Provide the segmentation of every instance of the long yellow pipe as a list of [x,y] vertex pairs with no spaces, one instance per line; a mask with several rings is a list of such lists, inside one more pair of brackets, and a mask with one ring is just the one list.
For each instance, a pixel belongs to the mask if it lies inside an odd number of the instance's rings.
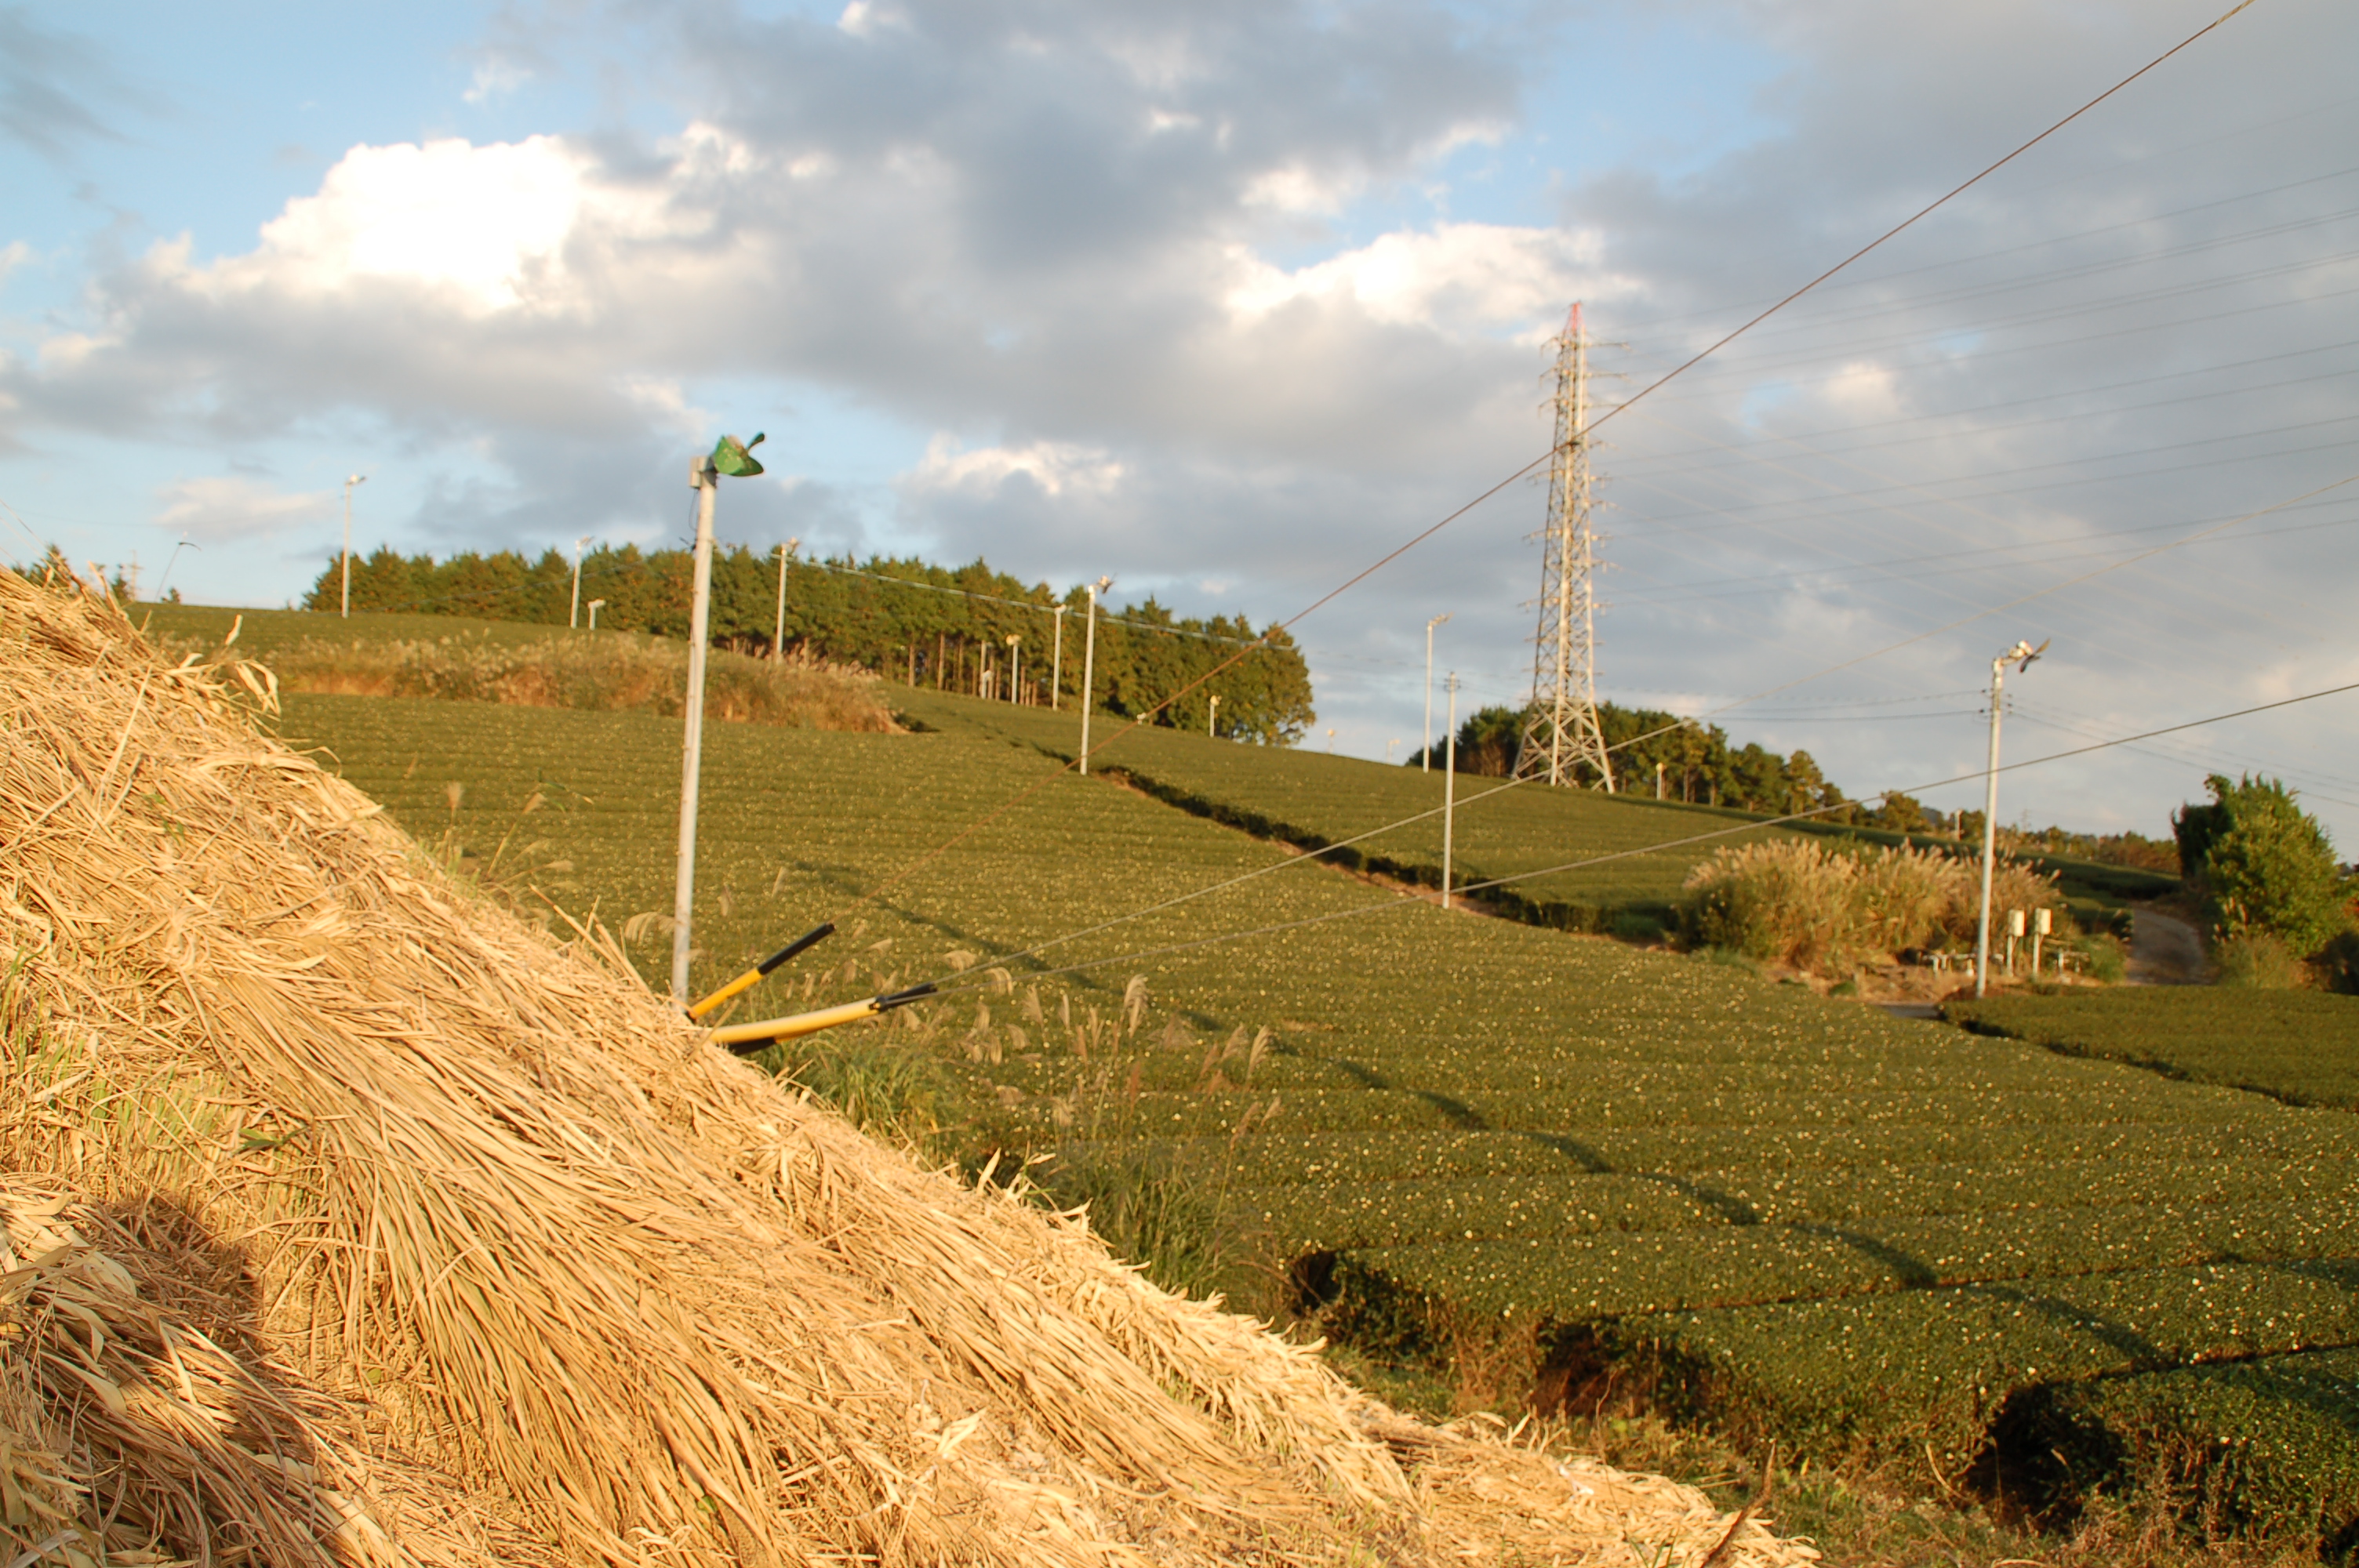
[[732,1025],[713,1030],[713,1040],[723,1046],[756,1045],[796,1038],[878,1014],[880,998],[871,998],[856,1002],[765,1022]]
[[927,984],[852,1003],[773,1020],[725,1026],[712,1031],[714,1043],[745,1054],[772,1042],[798,1038],[846,1023],[872,1017],[908,1004],[934,992],[934,986]]

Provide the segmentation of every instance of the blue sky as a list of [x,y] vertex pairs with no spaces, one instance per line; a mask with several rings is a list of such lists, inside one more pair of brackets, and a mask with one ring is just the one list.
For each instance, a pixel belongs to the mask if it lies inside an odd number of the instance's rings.
[[[1693,3],[1647,7],[1380,5],[1081,7],[1016,0],[828,5],[0,6],[0,548],[159,567],[192,599],[267,605],[297,596],[337,547],[340,480],[357,470],[356,540],[439,551],[676,536],[685,457],[720,430],[768,429],[775,482],[732,492],[723,535],[990,560],[1060,585],[1104,572],[1185,609],[1283,617],[1546,448],[1546,339],[1578,297],[1625,394],[2210,18],[2205,5]],[[2359,679],[2345,621],[2359,485],[2132,565],[2136,553],[2359,471],[2359,99],[2343,81],[2359,23],[2325,0],[2268,0],[1603,431],[1605,695],[1719,719],[1741,738],[1810,750],[1854,793],[1971,773],[1981,741],[1968,690],[2017,634],[2058,644],[2017,689],[2020,744],[2063,746]],[[1444,653],[1480,700],[1518,701],[1527,685],[1540,492],[1519,485],[1300,627],[1338,749],[1377,757],[1419,722],[1423,620],[1451,610]],[[2284,772],[2350,846],[2359,842],[2359,757],[2347,697],[2024,775],[2010,802],[2038,819],[2150,831],[2214,769]]]

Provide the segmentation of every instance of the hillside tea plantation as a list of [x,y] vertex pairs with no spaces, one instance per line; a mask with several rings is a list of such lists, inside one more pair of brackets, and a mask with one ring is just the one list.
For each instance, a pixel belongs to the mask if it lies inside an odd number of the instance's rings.
[[[1516,912],[1533,923],[1577,930],[1608,929],[1617,916],[1657,926],[1667,921],[1690,869],[1714,846],[1787,836],[1736,811],[1549,789],[1462,774],[1454,829],[1455,871],[1460,884],[1541,871],[1571,860],[1608,855],[1619,858],[1482,892],[1484,901],[1525,906]],[[1404,818],[1429,815],[1323,857],[1333,865],[1368,870],[1438,889],[1441,870],[1443,774],[1345,757],[1209,741],[1197,733],[1145,726],[1114,739],[1128,721],[1103,715],[1093,721],[1092,769],[1119,774],[1147,793],[1192,813],[1308,849],[1343,843]],[[1075,753],[1080,735],[1077,716],[898,689],[896,694],[910,718],[948,730],[1003,736],[1064,761]],[[1716,835],[1699,844],[1663,849],[1660,845],[1701,835]]]
[[2157,987],[2079,994],[2006,996],[1951,1003],[1945,1015],[1974,1031],[2027,1041],[2060,1052],[2132,1063],[2177,1077],[2246,1089],[2294,1103],[2359,1110],[2359,998],[2312,991],[2263,991],[2201,987]]
[[[1834,1002],[1735,968],[1408,901],[1109,781],[1065,776],[1029,738],[946,722],[923,734],[858,736],[717,724],[707,730],[696,974],[701,990],[826,917],[845,930],[745,999],[739,1020],[954,977],[961,991],[833,1035],[847,1052],[928,1052],[969,1153],[1056,1152],[1055,1170],[1148,1172],[1296,1283],[1299,1306],[1375,1360],[1431,1361],[1519,1336],[1566,1381],[1605,1368],[1710,1418],[1826,1449],[1900,1454],[1955,1479],[2008,1442],[2051,1453],[2061,1423],[2128,1465],[2161,1411],[2203,1453],[2236,1456],[2205,1481],[2255,1517],[2303,1497],[2330,1532],[2359,1516],[2359,1411],[2344,1354],[2359,1345],[2359,1118]],[[287,700],[284,733],[321,748],[434,852],[534,906],[542,899],[623,931],[644,974],[666,968],[679,752],[676,724],[647,716],[302,696]],[[1566,858],[1712,816],[1532,791],[1527,809],[1560,812],[1545,850]],[[1191,745],[1204,772],[1256,767],[1313,802],[1347,764],[1164,732],[1122,742],[1170,773]],[[979,976],[1018,950],[1226,878],[1273,866],[1272,874]],[[877,882],[1023,789],[1033,796],[869,905]],[[1377,910],[1148,958],[1126,956],[1221,933]],[[1103,958],[1116,962],[1059,979],[1027,975]]]

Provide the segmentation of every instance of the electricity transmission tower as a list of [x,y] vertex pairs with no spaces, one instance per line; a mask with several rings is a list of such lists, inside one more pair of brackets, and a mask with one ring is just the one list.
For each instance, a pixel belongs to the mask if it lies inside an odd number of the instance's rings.
[[1578,302],[1574,303],[1558,343],[1555,445],[1551,464],[1531,704],[1518,752],[1517,774],[1556,784],[1572,784],[1578,763],[1593,768],[1608,794],[1614,790],[1610,761],[1595,712],[1594,539],[1592,518],[1592,479],[1588,458],[1588,343]]

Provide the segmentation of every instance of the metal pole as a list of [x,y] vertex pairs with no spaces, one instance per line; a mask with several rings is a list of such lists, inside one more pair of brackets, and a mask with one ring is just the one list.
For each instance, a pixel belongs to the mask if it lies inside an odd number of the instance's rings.
[[366,476],[354,474],[349,477],[344,485],[344,522],[342,571],[342,617],[349,618],[350,601],[352,511],[352,496],[353,488],[360,482],[364,482]]
[[791,544],[783,544],[777,547],[778,560],[778,579],[776,622],[774,631],[773,657],[774,663],[782,660],[783,649],[784,609],[789,556],[791,552]]
[[1425,680],[1425,707],[1423,745],[1420,761],[1421,772],[1430,773],[1430,759],[1432,743],[1431,724],[1432,691],[1432,669],[1434,654],[1434,628],[1451,619],[1450,612],[1430,619],[1427,626],[1428,643]]
[[699,457],[691,467],[691,484],[699,492],[694,555],[692,607],[685,710],[682,783],[675,899],[671,985],[673,998],[684,1006],[690,999],[689,980],[706,646],[709,626],[714,502],[718,477],[711,457]]
[[1084,673],[1080,699],[1082,718],[1079,771],[1084,777],[1088,774],[1089,764],[1091,716],[1093,705],[1094,627],[1099,594],[1111,579],[1102,577],[1097,583],[1089,586],[1085,641]]
[[2000,754],[2001,701],[2006,654],[1992,661],[1990,730],[1975,972],[1975,996],[1985,995],[1990,944],[1990,920],[1994,874],[1997,773]]
[[1454,843],[1455,700],[1458,689],[1458,678],[1452,671],[1447,678],[1448,695],[1449,731],[1445,738],[1445,794],[1442,881],[1442,909],[1451,909]]
[[576,543],[576,556],[572,577],[571,598],[571,608],[569,614],[569,630],[578,629],[581,600],[581,578],[583,550],[592,536],[581,536]]
[[1062,622],[1070,607],[1061,604],[1054,608],[1054,637],[1052,661],[1051,700],[1052,710],[1060,708],[1061,657]]

